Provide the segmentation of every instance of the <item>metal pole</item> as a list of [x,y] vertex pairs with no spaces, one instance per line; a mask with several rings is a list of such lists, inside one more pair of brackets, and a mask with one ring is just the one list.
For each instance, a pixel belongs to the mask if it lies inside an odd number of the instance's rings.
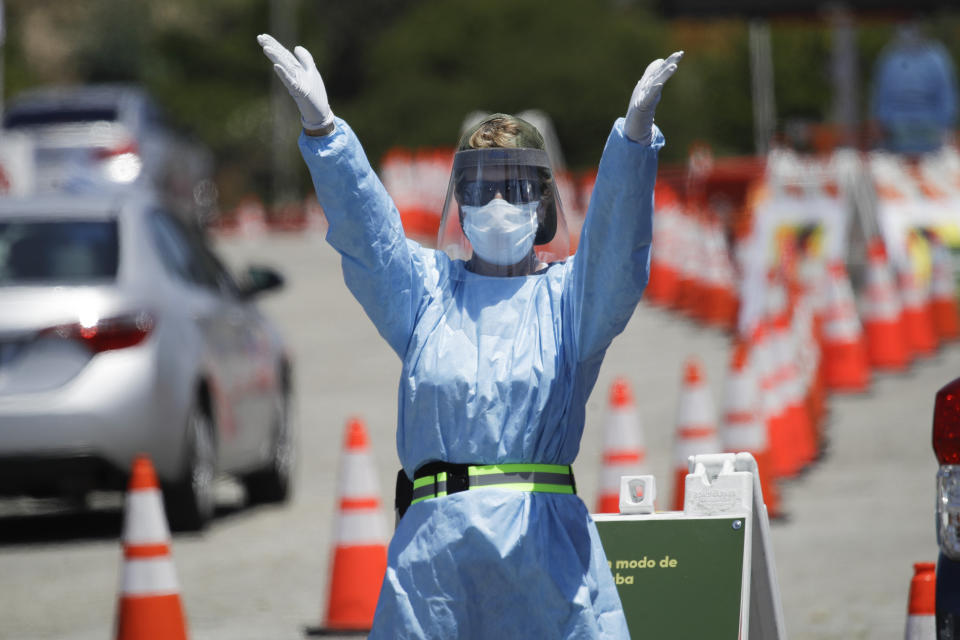
[[769,23],[765,20],[752,20],[749,25],[749,42],[755,146],[757,155],[766,155],[770,147],[770,142],[775,130],[776,122],[776,114],[771,38]]
[[6,26],[5,6],[3,0],[0,0],[0,119],[2,119],[5,109],[5,97],[4,86],[5,78],[4,74],[5,60]]
[[832,118],[838,128],[841,145],[850,145],[854,143],[859,120],[858,113],[859,74],[855,23],[850,13],[842,4],[831,8],[828,13],[832,44],[830,69],[833,88],[833,99]]
[[[293,161],[296,137],[299,131],[299,115],[287,91],[274,73],[271,88],[272,140],[271,154],[272,164],[272,204],[278,205],[297,197],[296,167]],[[296,0],[270,0],[270,32],[280,42],[291,49],[295,44],[296,32],[294,19]]]

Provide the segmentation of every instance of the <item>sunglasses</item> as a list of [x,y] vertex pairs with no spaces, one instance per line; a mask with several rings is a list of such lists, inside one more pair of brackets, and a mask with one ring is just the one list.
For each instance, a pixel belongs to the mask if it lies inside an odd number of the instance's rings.
[[503,199],[512,204],[530,203],[539,200],[543,194],[543,186],[540,180],[519,178],[489,181],[464,180],[456,185],[455,190],[458,202],[463,205],[478,206],[486,204],[499,194]]

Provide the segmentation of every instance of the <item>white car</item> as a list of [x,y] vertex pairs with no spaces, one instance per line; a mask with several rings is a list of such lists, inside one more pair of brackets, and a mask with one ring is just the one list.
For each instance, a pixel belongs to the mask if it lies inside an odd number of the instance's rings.
[[33,148],[33,194],[58,193],[90,194],[134,188],[155,190],[174,211],[188,220],[204,220],[215,204],[217,196],[212,177],[212,155],[205,147],[189,140],[171,127],[165,120],[158,105],[145,90],[135,85],[114,84],[39,87],[17,94],[4,106],[3,132],[18,134],[31,141]]
[[238,285],[196,230],[189,228],[146,193],[133,192],[107,198],[45,197],[0,200],[0,495],[83,496],[93,489],[123,489],[132,459],[142,451],[151,457],[163,486],[171,525],[179,529],[202,529],[214,513],[214,479],[222,471],[242,478],[251,501],[284,501],[290,489],[293,442],[290,412],[293,379],[291,362],[278,333],[252,302],[259,293],[282,286],[282,277],[268,268],[251,268]]

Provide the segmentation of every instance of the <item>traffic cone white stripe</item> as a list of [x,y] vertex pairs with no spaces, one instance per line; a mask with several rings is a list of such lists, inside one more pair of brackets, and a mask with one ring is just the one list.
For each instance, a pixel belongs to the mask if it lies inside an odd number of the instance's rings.
[[365,497],[378,496],[380,491],[375,474],[371,473],[370,462],[370,453],[366,450],[346,450],[343,454],[343,463],[339,486],[339,495],[343,497]]
[[811,257],[807,257],[802,260],[798,268],[798,274],[803,290],[803,297],[807,299],[814,313],[823,313],[827,307],[828,298],[827,293],[828,275],[827,266],[824,260]]
[[766,330],[760,330],[754,347],[757,366],[757,374],[760,380],[761,395],[761,406],[764,417],[775,415],[780,411],[782,390],[776,380],[776,364],[769,335]]
[[675,269],[680,266],[677,254],[679,244],[677,240],[679,221],[674,208],[667,208],[657,211],[658,215],[654,216],[654,235],[657,239],[652,246],[658,260],[665,264],[671,269]]
[[927,293],[911,265],[909,263],[900,274],[900,282],[904,306],[908,308],[921,308],[927,303]]
[[936,640],[936,633],[935,616],[931,615],[909,615],[906,625],[905,636],[907,640]]
[[124,563],[122,588],[125,596],[164,595],[174,595],[179,593],[179,587],[174,566],[169,557],[159,558],[148,559],[129,559]]
[[683,425],[712,425],[714,420],[715,413],[713,401],[709,394],[709,390],[702,386],[690,389],[686,396],[686,402],[681,405],[678,414],[678,424]]
[[956,296],[956,287],[951,268],[950,257],[947,249],[938,245],[933,250],[933,255],[931,277],[931,297],[941,299],[949,299],[952,301]]
[[855,340],[861,335],[861,327],[855,306],[852,299],[845,299],[835,303],[824,317],[824,333],[828,338],[838,340]]
[[164,512],[161,494],[157,489],[138,489],[127,494],[125,508],[123,535],[123,542],[127,544],[138,544],[160,542],[169,542],[170,535]]
[[637,416],[635,411],[626,411],[622,409],[610,409],[608,416],[604,438],[605,442],[604,450],[608,452],[620,450],[629,451],[643,447],[643,437],[637,426]]
[[766,312],[769,317],[777,317],[786,312],[788,307],[788,303],[787,293],[780,276],[776,271],[771,270],[768,276],[768,286],[766,292]]
[[724,441],[726,450],[761,452],[766,450],[768,445],[768,436],[766,427],[760,416],[759,411],[753,412],[746,411],[742,413],[726,413],[722,440]]
[[883,320],[896,321],[899,317],[901,310],[901,305],[894,286],[892,279],[887,271],[878,267],[869,269],[867,290],[863,306],[863,316],[877,320]]
[[815,333],[815,321],[813,304],[809,297],[802,295],[799,299],[795,308],[794,319],[794,332],[798,347],[797,356],[804,385],[805,394],[810,389],[817,374],[820,358],[820,348]]
[[356,545],[383,544],[387,541],[388,537],[385,521],[379,508],[375,509],[348,511],[341,512],[337,524],[335,541],[346,546]]
[[783,387],[784,396],[788,401],[793,403],[800,402],[804,396],[804,391],[799,369],[796,364],[796,349],[792,346],[783,345],[788,350],[791,360],[782,366],[779,373],[779,384]]

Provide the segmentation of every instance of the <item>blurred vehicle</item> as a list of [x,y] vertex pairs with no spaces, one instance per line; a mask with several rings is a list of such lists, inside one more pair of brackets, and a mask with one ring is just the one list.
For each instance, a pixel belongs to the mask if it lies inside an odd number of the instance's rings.
[[205,221],[216,204],[217,194],[212,178],[212,155],[203,147],[191,142],[173,130],[164,120],[159,107],[146,91],[134,85],[81,85],[33,89],[16,95],[6,106],[3,119],[4,133],[26,134],[34,143],[34,191],[41,194],[55,192],[84,193],[101,193],[131,187],[155,189],[169,207],[190,220]]
[[292,366],[279,334],[253,304],[259,294],[283,286],[281,275],[267,268],[250,267],[238,285],[198,232],[166,211],[153,196],[131,192],[120,197],[0,199],[0,494],[83,498],[92,489],[124,489],[128,467],[137,452],[150,454],[162,483],[171,525],[180,529],[202,529],[214,512],[214,481],[218,471],[240,476],[251,502],[278,502],[288,499],[294,446],[290,415]]
[[937,638],[946,640],[960,637],[960,377],[940,389],[936,394],[933,424],[933,446],[939,465],[937,476],[937,503],[936,526],[937,539],[940,549],[936,572],[936,592],[935,597]]

